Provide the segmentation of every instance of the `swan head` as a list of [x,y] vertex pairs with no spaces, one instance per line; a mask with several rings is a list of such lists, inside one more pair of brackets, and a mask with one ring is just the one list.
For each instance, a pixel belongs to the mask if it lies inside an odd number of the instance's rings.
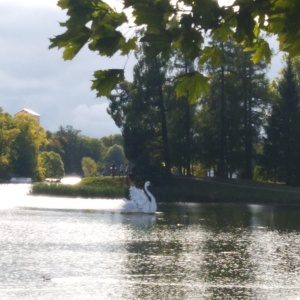
[[147,187],[151,185],[150,181],[146,181],[145,183],[145,187]]

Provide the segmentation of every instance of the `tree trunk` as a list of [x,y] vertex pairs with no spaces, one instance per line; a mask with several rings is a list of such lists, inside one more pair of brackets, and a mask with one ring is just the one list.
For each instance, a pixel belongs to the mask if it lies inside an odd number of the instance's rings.
[[170,154],[169,149],[168,136],[168,132],[166,118],[166,111],[163,99],[163,95],[162,88],[160,85],[159,90],[159,94],[158,105],[160,110],[161,120],[162,139],[163,145],[163,153],[165,164],[166,169],[169,174],[171,171]]
[[[220,119],[220,163],[218,173],[218,177],[225,178],[226,176],[226,146],[226,128],[225,109],[226,105],[225,94],[225,81],[224,66],[224,62],[221,67],[221,98]],[[222,57],[224,51],[223,47],[223,43],[221,44],[222,52]]]
[[245,69],[244,84],[244,118],[245,146],[245,163],[244,178],[248,179],[252,179],[253,176],[252,171],[252,157],[253,153],[252,136],[252,92],[251,88],[252,82],[252,68],[250,64],[249,70],[249,74],[247,74],[247,69]]
[[186,174],[187,176],[191,176],[191,122],[190,109],[190,105],[187,98],[184,99],[185,103],[185,156]]

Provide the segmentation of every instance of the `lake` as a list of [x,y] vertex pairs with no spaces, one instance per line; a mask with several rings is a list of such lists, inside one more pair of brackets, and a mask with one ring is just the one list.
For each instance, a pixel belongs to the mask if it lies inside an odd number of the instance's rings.
[[[196,204],[190,203],[158,204],[158,213],[154,215],[126,215],[120,213],[120,200],[81,199],[69,199],[27,195],[30,186],[25,184],[1,184],[0,189],[0,299],[44,300],[121,299],[270,299],[300,299],[300,206],[277,206],[222,204]],[[52,280],[43,281],[43,275]]]

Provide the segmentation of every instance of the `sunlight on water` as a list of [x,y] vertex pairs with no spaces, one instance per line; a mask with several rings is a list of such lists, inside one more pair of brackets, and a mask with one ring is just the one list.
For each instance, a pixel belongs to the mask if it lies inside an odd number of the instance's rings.
[[1,185],[0,184],[1,192],[0,209],[5,209],[15,207],[39,208],[42,209],[52,209],[87,210],[108,210],[111,212],[120,212],[123,203],[121,200],[103,199],[89,199],[77,198],[61,197],[39,196],[34,196],[29,194],[30,190],[30,184],[5,184]]
[[[119,212],[119,200],[81,199],[57,198],[28,195],[30,185],[0,185],[1,198],[0,203],[0,300],[20,300],[53,299],[57,300],[140,299],[269,299],[300,299],[300,207],[285,207],[253,205],[186,204],[188,203],[168,204],[159,203],[158,208],[161,213],[154,215],[126,215]],[[46,276],[49,280],[43,281],[42,276]]]
[[60,180],[61,183],[64,184],[74,185],[80,182],[81,181],[81,177],[77,177],[73,176],[75,177],[68,176],[70,177],[65,177]]

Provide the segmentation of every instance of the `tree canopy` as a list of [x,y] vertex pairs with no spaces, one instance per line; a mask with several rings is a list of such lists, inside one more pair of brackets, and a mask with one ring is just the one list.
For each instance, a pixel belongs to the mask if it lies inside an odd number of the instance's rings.
[[42,179],[49,178],[62,178],[64,175],[64,165],[60,155],[59,154],[52,151],[48,152],[44,151],[39,154],[40,164],[40,168],[42,168],[44,175]]
[[[222,64],[222,53],[217,45],[207,43],[207,39],[224,41],[231,39],[235,42],[244,46],[246,51],[252,52],[252,61],[256,63],[263,59],[269,62],[272,54],[271,48],[268,42],[268,37],[275,36],[279,43],[279,49],[288,53],[291,57],[300,55],[300,2],[296,0],[234,0],[231,5],[222,6],[215,0],[204,0],[198,1],[184,0],[180,1],[162,0],[150,0],[146,1],[134,0],[122,0],[124,8],[120,13],[112,6],[101,0],[96,1],[84,0],[58,0],[58,6],[67,11],[68,19],[59,25],[65,28],[65,32],[51,39],[50,48],[63,48],[63,59],[72,60],[86,44],[91,51],[96,51],[102,56],[111,57],[116,54],[127,55],[138,48],[139,43],[146,43],[149,53],[167,55],[174,49],[178,49],[190,60],[202,64],[211,59],[216,64]],[[177,89],[177,96],[183,96],[188,92],[191,101],[195,100],[203,90],[207,90],[207,79],[205,75],[197,70],[178,76]],[[96,90],[98,96],[108,96],[118,83],[124,81],[124,68],[95,71],[92,89]],[[134,33],[128,37],[128,27],[133,28]],[[129,14],[124,13],[124,9],[131,9]]]
[[14,120],[16,127],[19,131],[19,134],[16,138],[12,147],[12,151],[17,154],[13,158],[12,162],[14,173],[19,176],[26,177],[31,177],[35,179],[40,179],[40,174],[38,162],[38,156],[39,150],[43,145],[47,143],[46,134],[42,127],[40,125],[38,120],[33,116],[24,112],[21,112],[15,115]]
[[263,165],[268,177],[276,181],[284,182],[288,185],[300,185],[300,175],[299,171],[300,163],[299,155],[300,147],[299,139],[300,133],[300,87],[298,79],[300,74],[299,63],[297,60],[286,59],[286,65],[281,75],[274,84],[273,97],[270,108],[270,112],[265,129],[266,136],[264,140],[264,148]]
[[16,127],[14,122],[12,116],[7,113],[3,112],[2,108],[0,106],[0,178],[9,178],[11,174],[10,175],[11,169],[11,162],[14,157],[17,154],[11,149],[20,132],[20,130]]

